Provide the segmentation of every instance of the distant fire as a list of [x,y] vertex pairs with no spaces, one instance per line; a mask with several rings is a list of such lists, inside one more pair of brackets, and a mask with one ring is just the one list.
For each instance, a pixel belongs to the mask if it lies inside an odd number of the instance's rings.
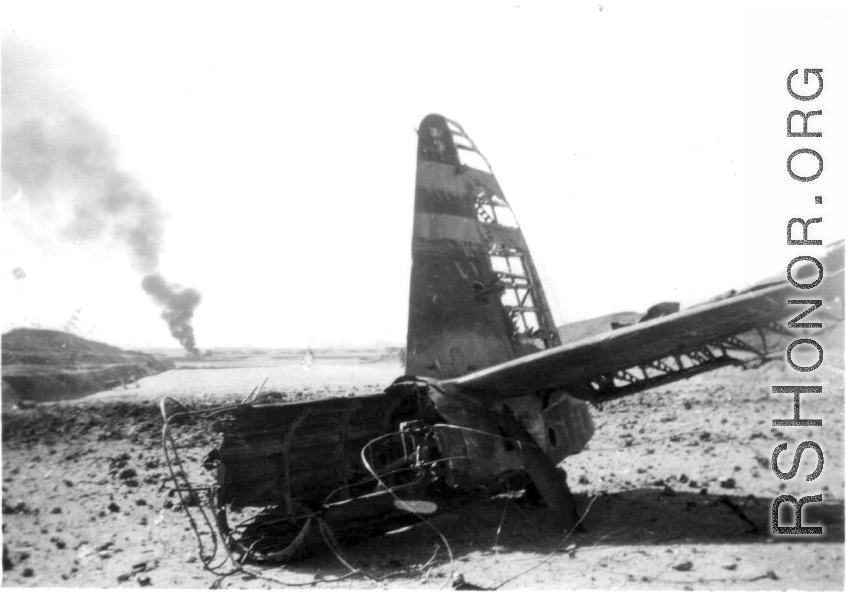
[[[3,190],[13,204],[25,195],[29,204],[37,207],[42,223],[53,223],[57,238],[81,242],[110,239],[124,248],[134,268],[144,276],[142,287],[160,306],[173,336],[192,354],[198,354],[191,319],[201,297],[198,291],[179,287],[164,280],[158,272],[164,226],[164,215],[157,201],[139,182],[118,166],[119,154],[109,134],[77,104],[77,100],[54,81],[45,80],[46,67],[34,56],[14,45],[3,44],[3,77],[2,160]],[[25,277],[24,270],[17,268],[12,272],[18,280]]]
[[199,292],[191,288],[183,289],[177,285],[170,284],[157,273],[143,277],[142,288],[163,308],[162,317],[168,324],[171,333],[189,353],[198,357],[200,353],[196,346],[192,322],[194,311],[200,302],[201,296]]

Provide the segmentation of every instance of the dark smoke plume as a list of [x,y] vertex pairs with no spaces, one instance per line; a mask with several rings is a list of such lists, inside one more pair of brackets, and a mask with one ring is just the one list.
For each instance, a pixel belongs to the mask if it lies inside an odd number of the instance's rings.
[[193,329],[191,322],[194,310],[200,302],[201,296],[199,292],[191,288],[183,289],[177,285],[170,284],[158,274],[146,275],[142,281],[142,287],[163,309],[162,318],[166,320],[172,334],[191,355],[199,355],[199,351],[196,347]]
[[168,322],[172,334],[190,353],[197,353],[191,322],[194,310],[200,301],[200,294],[194,289],[182,289],[165,281],[158,273],[164,218],[158,203],[142,186],[119,166],[119,155],[108,133],[86,113],[68,93],[46,74],[45,63],[18,47],[4,42],[2,56],[2,167],[4,199],[20,191],[42,221],[55,224],[61,237],[80,242],[107,240],[125,249],[134,268],[145,275],[141,286],[163,309],[162,317]]

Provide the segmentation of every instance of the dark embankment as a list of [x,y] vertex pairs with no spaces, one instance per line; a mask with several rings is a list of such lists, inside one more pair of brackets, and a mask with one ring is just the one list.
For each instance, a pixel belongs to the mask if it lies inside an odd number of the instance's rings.
[[173,368],[173,362],[159,360],[150,355],[139,352],[128,351],[61,331],[19,328],[2,335],[2,385],[4,406],[26,402],[40,402],[73,399],[104,390],[129,384],[143,377],[162,372]]

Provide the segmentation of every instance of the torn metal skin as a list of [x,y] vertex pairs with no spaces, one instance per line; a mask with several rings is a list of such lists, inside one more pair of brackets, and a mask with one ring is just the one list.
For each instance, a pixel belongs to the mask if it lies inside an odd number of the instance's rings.
[[[428,115],[419,126],[406,373],[380,394],[290,403],[251,402],[222,410],[217,425],[224,438],[205,463],[216,475],[210,499],[218,531],[241,560],[286,562],[298,559],[322,538],[327,544],[367,537],[418,520],[436,510],[505,489],[532,486],[565,528],[574,526],[578,513],[558,463],[584,449],[594,430],[586,401],[597,404],[724,366],[764,360],[786,339],[774,329],[794,311],[786,305],[791,294],[788,282],[768,282],[683,311],[665,302],[635,324],[567,344],[561,343],[527,244],[489,164],[459,125],[439,115]],[[843,303],[843,245],[839,243],[827,255],[827,298]],[[172,418],[163,406],[166,428]]]

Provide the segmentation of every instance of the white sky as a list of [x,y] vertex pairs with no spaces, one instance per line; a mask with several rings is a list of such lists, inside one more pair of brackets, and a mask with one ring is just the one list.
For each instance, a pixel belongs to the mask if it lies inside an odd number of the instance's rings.
[[[124,166],[156,196],[168,216],[161,268],[166,277],[203,292],[195,318],[198,346],[286,346],[405,341],[415,172],[416,126],[431,111],[459,121],[487,156],[523,228],[558,323],[674,300],[690,303],[780,272],[793,256],[819,254],[821,249],[785,246],[785,226],[789,218],[824,216],[812,235],[830,241],[844,237],[847,85],[847,29],[840,3],[746,3],[652,4],[610,1],[571,3],[388,3],[3,2],[3,50],[40,52],[46,65],[33,75],[52,80],[82,101],[91,116],[112,132]],[[16,198],[17,188],[3,187],[2,331],[22,325],[62,328],[78,310],[76,328],[81,335],[125,346],[175,346],[124,253],[102,244],[71,244]],[[787,74],[795,68],[824,68],[825,91],[815,102],[796,102],[785,90]],[[788,153],[808,146],[824,155],[825,172],[811,184],[792,181],[784,168]],[[785,119],[792,109],[824,110],[809,123],[823,138],[786,138]],[[28,277],[16,281],[11,270],[21,266]]]

